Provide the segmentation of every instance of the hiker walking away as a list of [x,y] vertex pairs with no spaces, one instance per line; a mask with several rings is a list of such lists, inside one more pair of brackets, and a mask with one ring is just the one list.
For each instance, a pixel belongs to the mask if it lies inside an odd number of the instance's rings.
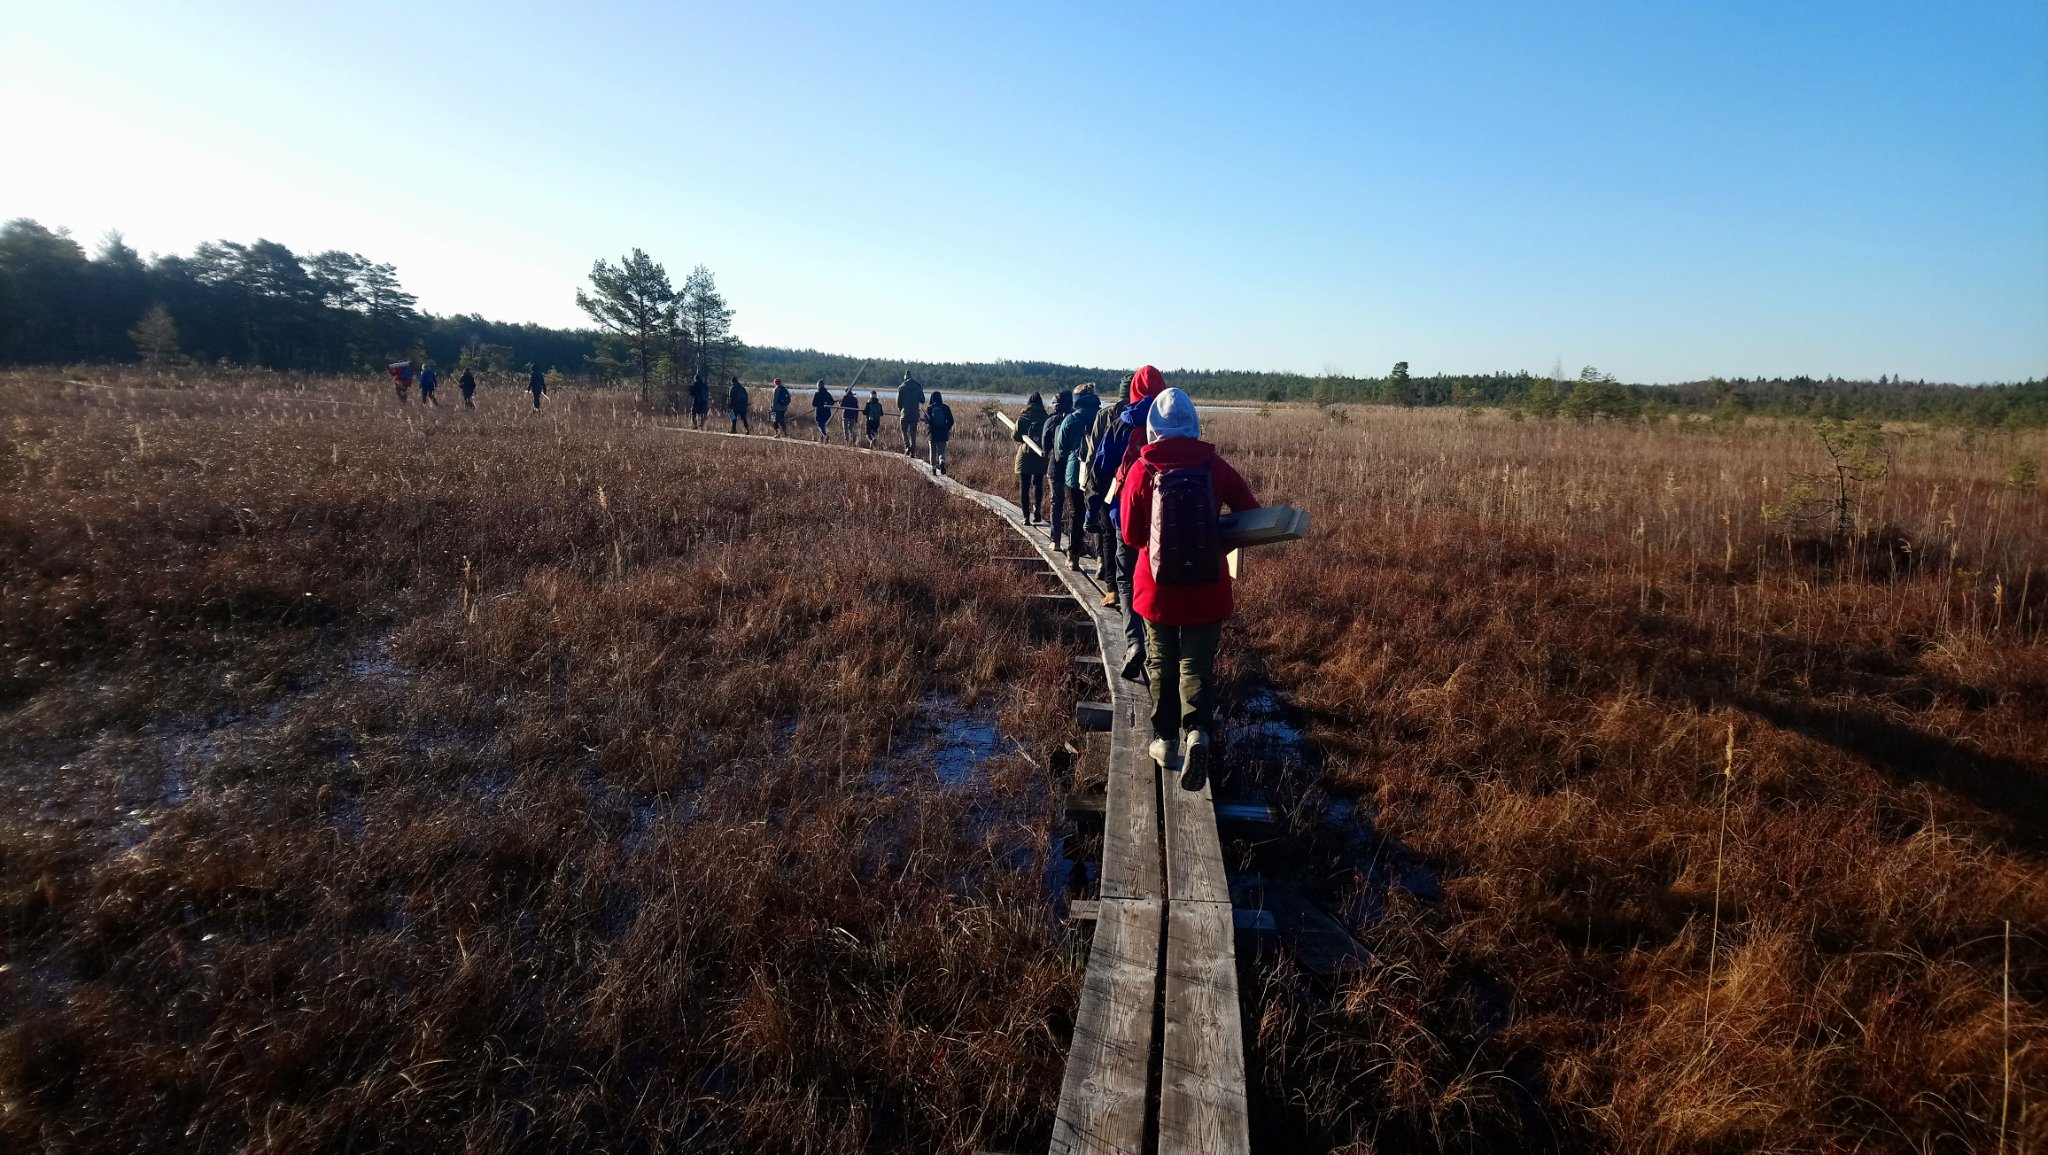
[[885,412],[883,404],[880,402],[877,391],[872,390],[863,410],[865,421],[864,431],[866,448],[873,450]]
[[842,430],[846,444],[850,446],[855,445],[857,420],[860,410],[860,403],[853,388],[849,387],[842,396],[838,403],[841,412]]
[[1041,443],[1049,455],[1046,482],[1050,496],[1050,515],[1047,525],[1047,531],[1052,547],[1058,550],[1064,527],[1065,491],[1063,484],[1064,462],[1060,455],[1057,443],[1057,434],[1066,417],[1072,414],[1073,389],[1062,389],[1055,397],[1053,410],[1048,416],[1044,437]]
[[925,395],[921,386],[906,369],[898,393],[899,412],[905,453],[914,457],[917,452],[917,429],[921,410],[925,402]]
[[739,377],[735,376],[730,379],[729,398],[730,432],[739,432],[743,427],[746,433],[751,434],[750,415],[750,394]]
[[1129,376],[1121,384],[1117,401],[1100,409],[1089,431],[1082,470],[1083,490],[1087,507],[1086,526],[1091,534],[1090,543],[1098,558],[1097,578],[1108,588],[1100,604],[1105,608],[1116,607],[1121,601],[1117,583],[1116,546],[1113,519],[1106,505],[1107,494],[1125,446],[1121,440],[1111,445],[1124,428],[1120,419],[1128,404]]
[[413,373],[410,360],[388,365],[386,370],[394,380],[397,401],[402,405],[409,403],[409,394]]
[[419,384],[422,405],[432,405],[438,408],[438,402],[435,395],[438,385],[438,375],[430,362],[423,366],[419,378]]
[[529,380],[529,389],[532,395],[533,409],[538,410],[542,408],[542,401],[547,391],[546,378],[544,373],[535,363],[531,368],[531,372]]
[[772,431],[778,436],[787,437],[787,412],[791,404],[792,394],[780,377],[775,377],[773,381],[773,392],[771,402]]
[[945,474],[947,470],[947,447],[954,424],[954,417],[949,406],[944,403],[941,393],[935,390],[931,395],[925,418],[929,440],[931,466],[935,474]]
[[465,409],[474,409],[473,397],[477,387],[477,383],[471,369],[465,367],[458,383]]
[[823,443],[829,440],[828,432],[830,416],[835,403],[824,380],[820,378],[812,398],[819,442]]
[[709,391],[708,380],[703,370],[699,368],[693,378],[690,388],[691,410],[691,428],[696,429],[704,429],[708,421]]
[[1131,375],[1126,390],[1128,401],[1120,418],[1123,437],[1121,457],[1114,470],[1105,500],[1113,520],[1119,527],[1116,543],[1116,584],[1123,610],[1126,645],[1121,676],[1130,681],[1146,681],[1146,636],[1142,620],[1134,606],[1134,582],[1139,550],[1122,539],[1120,493],[1147,442],[1146,424],[1153,398],[1166,387],[1161,372],[1148,364]]
[[1155,396],[1147,414],[1146,443],[1121,493],[1120,520],[1122,540],[1139,551],[1132,599],[1145,627],[1154,737],[1148,747],[1152,759],[1166,769],[1177,749],[1182,765],[1181,788],[1198,792],[1206,783],[1211,751],[1214,663],[1223,623],[1232,613],[1232,589],[1218,527],[1219,508],[1241,511],[1259,507],[1243,478],[1209,444],[1200,440],[1199,418],[1187,393],[1168,387]]
[[1067,550],[1071,568],[1077,571],[1081,569],[1081,558],[1088,552],[1084,535],[1086,504],[1081,471],[1086,461],[1085,442],[1100,405],[1092,383],[1084,383],[1076,388],[1073,398],[1073,412],[1062,419],[1055,437],[1055,457],[1060,462],[1059,473],[1052,482],[1055,486],[1064,482],[1064,502],[1069,506],[1068,543]]
[[1044,456],[1034,451],[1025,443],[1027,439],[1043,448],[1047,416],[1041,395],[1034,391],[1028,398],[1013,431],[1013,440],[1018,445],[1014,463],[1019,489],[1019,504],[1027,525],[1034,524],[1042,513],[1046,461]]

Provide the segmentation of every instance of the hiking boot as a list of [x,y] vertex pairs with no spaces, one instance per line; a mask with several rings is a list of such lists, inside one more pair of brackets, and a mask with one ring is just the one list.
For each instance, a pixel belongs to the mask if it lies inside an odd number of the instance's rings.
[[1133,651],[1126,658],[1120,671],[1121,678],[1143,685],[1149,685],[1149,677],[1145,662],[1145,654],[1141,651]]
[[1169,769],[1171,765],[1171,758],[1172,748],[1168,740],[1164,738],[1153,738],[1148,747],[1148,756],[1163,769]]
[[1199,792],[1206,785],[1210,752],[1209,736],[1199,728],[1184,732],[1181,747],[1183,769],[1181,781],[1182,789],[1191,792]]

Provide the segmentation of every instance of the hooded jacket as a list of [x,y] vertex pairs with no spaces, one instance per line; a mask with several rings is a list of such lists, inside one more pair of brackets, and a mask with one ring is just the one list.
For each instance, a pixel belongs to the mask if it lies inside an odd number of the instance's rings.
[[1147,421],[1153,399],[1166,388],[1163,376],[1155,367],[1146,364],[1135,373],[1131,382],[1129,402],[1121,419],[1133,428],[1113,484],[1115,492],[1121,493],[1129,469],[1138,459],[1148,440],[1146,435]]
[[709,401],[709,391],[708,380],[701,372],[694,377],[690,386],[690,395],[694,412],[703,412],[708,409]]
[[1158,473],[1170,469],[1207,464],[1219,510],[1239,511],[1253,509],[1259,505],[1241,476],[1217,454],[1213,446],[1194,437],[1167,436],[1144,447],[1119,494],[1121,541],[1139,552],[1134,574],[1132,606],[1142,619],[1169,626],[1197,626],[1225,620],[1233,613],[1232,582],[1226,571],[1215,581],[1199,585],[1159,585],[1153,580],[1149,546],[1152,497]]
[[843,411],[843,418],[849,422],[854,419],[860,408],[860,403],[854,390],[850,388],[840,397],[839,406]]
[[906,373],[898,391],[899,410],[908,420],[916,421],[925,402],[925,394],[920,384]]
[[1043,457],[1022,444],[1027,437],[1044,449],[1043,431],[1047,423],[1047,415],[1041,398],[1035,392],[1027,401],[1018,419],[1012,440],[1018,444],[1015,460],[1015,473],[1022,475],[1030,475],[1043,472],[1045,463]]
[[772,406],[775,411],[786,411],[791,403],[791,392],[779,377],[774,380],[774,390],[772,396]]
[[1060,482],[1077,490],[1081,485],[1080,470],[1085,463],[1080,453],[1100,405],[1100,399],[1092,392],[1076,392],[1073,400],[1074,410],[1060,421],[1052,452],[1061,469]]
[[731,383],[729,395],[729,411],[735,414],[747,414],[750,409],[750,395],[747,389],[736,377]]
[[834,405],[833,396],[821,381],[812,397],[812,404],[815,411],[821,416]]

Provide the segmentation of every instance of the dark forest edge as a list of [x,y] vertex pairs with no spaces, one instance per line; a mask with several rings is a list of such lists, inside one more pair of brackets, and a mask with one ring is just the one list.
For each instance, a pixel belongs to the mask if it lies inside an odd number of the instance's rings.
[[[112,232],[91,256],[66,232],[18,218],[0,226],[0,365],[91,363],[228,364],[285,370],[366,371],[403,358],[505,373],[535,365],[553,374],[602,384],[639,375],[615,333],[421,313],[391,266],[337,250],[302,257],[276,241],[207,242],[189,254],[145,259]],[[1575,376],[1510,372],[1417,376],[1402,362],[1380,377],[1198,369],[1172,370],[1173,383],[1201,398],[1256,401],[1505,408],[1540,416],[1633,417],[1685,411],[1732,419],[1744,416],[1865,417],[2011,427],[2048,427],[2048,379],[1970,386],[1880,377],[1877,381],[1804,376],[1696,381],[1670,385],[1625,384],[1589,366]],[[1126,370],[1034,361],[944,362],[867,358],[780,347],[746,347],[728,337],[703,368],[760,378],[880,385],[907,370],[932,389],[998,393],[1054,392],[1086,381],[1113,382]],[[710,273],[700,267],[690,278],[710,286]]]

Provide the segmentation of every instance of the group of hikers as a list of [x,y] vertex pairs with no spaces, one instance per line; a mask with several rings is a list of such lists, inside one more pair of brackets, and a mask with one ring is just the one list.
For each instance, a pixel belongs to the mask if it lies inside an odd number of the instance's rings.
[[[1098,576],[1108,588],[1101,604],[1122,609],[1126,648],[1121,677],[1149,686],[1152,698],[1150,756],[1164,768],[1179,763],[1183,788],[1199,791],[1206,780],[1212,747],[1214,665],[1223,623],[1232,613],[1232,582],[1220,536],[1219,515],[1259,506],[1242,477],[1201,438],[1200,418],[1188,393],[1165,385],[1163,374],[1149,364],[1124,378],[1115,404],[1105,407],[1092,382],[1058,393],[1049,413],[1040,394],[1029,396],[1013,430],[1019,505],[1027,524],[1042,524],[1056,551],[1064,538],[1070,566],[1079,571],[1086,556],[1098,558]],[[1050,518],[1044,519],[1046,488],[1051,489]]]
[[[946,473],[947,449],[954,426],[954,415],[937,390],[927,398],[920,384],[906,371],[896,394],[905,454],[918,456],[918,431],[921,425],[928,433],[929,464],[935,473]],[[886,412],[877,390],[870,390],[864,405],[851,386],[836,398],[824,379],[818,380],[811,399],[819,443],[831,441],[830,422],[835,411],[840,417],[844,444],[874,449]],[[728,388],[727,409],[730,433],[751,432],[752,393],[738,377],[732,377]],[[773,379],[770,403],[771,429],[776,436],[789,436],[788,414],[794,396],[779,376]],[[689,390],[691,428],[705,429],[710,411],[710,385],[701,369],[694,377]]]
[[[395,383],[396,398],[401,405],[409,404],[412,387],[417,384],[421,405],[438,407],[437,391],[439,383],[439,374],[431,361],[424,361],[416,375],[411,360],[387,365],[387,371]],[[528,383],[534,409],[540,409],[547,391],[545,373],[536,365],[531,365]],[[473,409],[478,382],[471,368],[465,366],[458,381],[464,409]]]
[[[1097,558],[1096,576],[1107,589],[1101,605],[1121,610],[1126,646],[1120,677],[1147,686],[1152,696],[1150,756],[1163,767],[1179,766],[1183,788],[1200,791],[1207,778],[1212,750],[1214,666],[1223,623],[1233,612],[1232,583],[1221,537],[1220,514],[1255,509],[1259,504],[1241,476],[1202,438],[1199,416],[1191,398],[1149,364],[1124,378],[1115,401],[1106,405],[1091,382],[1057,393],[1049,411],[1041,394],[1031,393],[1013,427],[1019,508],[1027,525],[1042,525],[1055,550],[1065,549],[1071,568],[1084,572],[1083,559]],[[903,452],[917,457],[922,428],[932,471],[944,474],[954,417],[939,391],[928,394],[907,370],[896,392]],[[843,443],[874,449],[886,412],[878,391],[871,389],[863,403],[852,386],[837,394],[821,379],[811,397],[818,442],[832,442],[831,420],[838,413]],[[728,388],[729,433],[751,432],[751,393],[736,376]],[[792,392],[776,377],[770,402],[773,434],[787,437]],[[705,428],[711,404],[708,380],[700,371],[689,388],[692,428]]]

